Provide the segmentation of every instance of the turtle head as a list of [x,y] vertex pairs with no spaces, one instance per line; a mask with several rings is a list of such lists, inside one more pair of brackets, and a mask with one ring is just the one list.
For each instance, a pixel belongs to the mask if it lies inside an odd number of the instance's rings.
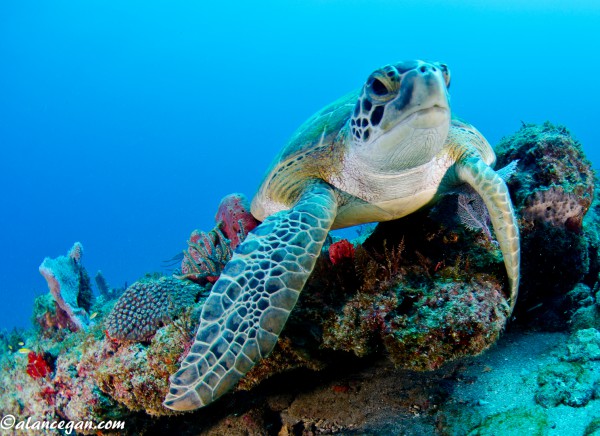
[[450,72],[445,64],[417,60],[403,62],[378,69],[371,74],[364,85],[356,105],[348,127],[351,147],[364,159],[371,160],[373,164],[385,171],[387,166],[394,170],[410,168],[429,162],[442,148],[447,136],[451,120],[448,89],[450,82]]

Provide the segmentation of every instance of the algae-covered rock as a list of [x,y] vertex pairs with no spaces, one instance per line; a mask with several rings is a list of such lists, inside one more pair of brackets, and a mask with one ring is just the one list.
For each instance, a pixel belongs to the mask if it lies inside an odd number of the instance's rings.
[[567,296],[571,303],[573,313],[570,322],[570,330],[574,332],[591,328],[600,329],[600,304],[599,300],[600,282],[596,282],[593,290],[585,284],[578,284]]
[[544,411],[537,408],[516,408],[510,410],[492,415],[488,417],[478,426],[468,433],[469,436],[490,436],[494,435],[511,436],[521,436],[525,435],[532,436],[543,436],[548,434],[548,418]]
[[168,390],[168,378],[177,368],[180,357],[186,353],[198,318],[198,312],[190,307],[178,320],[158,330],[148,345],[127,342],[123,343],[109,339],[105,340],[100,347],[93,353],[88,353],[83,361],[98,362],[95,369],[89,376],[96,381],[100,390],[119,404],[124,406],[131,411],[142,411],[152,416],[169,415],[175,413],[161,405]]
[[580,143],[574,139],[566,128],[546,122],[542,125],[525,125],[512,136],[504,138],[496,147],[498,168],[518,159],[517,171],[508,184],[521,227],[521,280],[519,300],[515,313],[518,320],[537,323],[554,330],[564,329],[568,320],[564,313],[569,313],[571,307],[564,294],[586,278],[590,271],[590,265],[597,263],[596,255],[590,260],[590,246],[583,223],[594,197],[594,173],[590,163],[586,158]]
[[598,277],[600,274],[600,191],[600,183],[598,183],[596,178],[596,190],[594,194],[594,199],[590,208],[584,219],[584,227],[585,237],[588,242],[589,249],[588,247],[590,262],[588,274],[585,279],[588,285],[591,286],[598,282]]
[[495,244],[477,242],[480,236],[460,226],[446,227],[426,209],[400,220],[379,225],[364,245],[355,244],[346,256],[333,262],[328,252],[322,254],[282,334],[296,347],[319,359],[331,351],[349,352],[362,357],[382,352],[403,368],[426,370],[436,368],[459,357],[478,354],[495,342],[509,314],[501,279],[505,277],[504,266]]
[[578,283],[567,295],[571,305],[574,307],[587,307],[594,304],[595,300],[594,295],[590,287],[583,283]]
[[400,284],[392,294],[358,294],[348,301],[340,313],[324,325],[324,348],[351,350],[358,356],[366,354],[372,343],[382,343],[392,360],[402,368],[417,370],[430,370],[439,368],[442,364],[464,356],[477,355],[494,343],[505,324],[508,313],[508,306],[502,294],[500,285],[488,276],[480,276],[468,282],[438,282],[415,289]]
[[592,399],[598,396],[600,392],[600,376],[597,365],[591,363],[571,362],[560,362],[547,365],[541,369],[538,375],[538,387],[535,397],[536,402],[544,407],[555,407],[561,404],[573,407],[583,407]]
[[[521,210],[533,207],[540,201],[549,201],[548,206],[552,206],[552,202],[567,199],[556,206],[566,214],[563,220],[556,215],[557,210],[553,209],[543,212],[542,216],[532,212],[533,220],[543,221],[547,220],[553,224],[574,228],[582,223],[583,217],[592,203],[594,188],[594,174],[590,162],[585,156],[580,142],[573,138],[568,129],[547,122],[542,125],[525,124],[513,135],[502,139],[495,148],[498,158],[497,167],[502,167],[518,159],[517,173],[510,181],[511,193],[516,209]],[[572,215],[572,208],[579,210],[580,216]],[[550,196],[544,200],[542,192]],[[576,199],[575,204],[570,204],[572,199]],[[544,216],[548,211],[548,217]]]
[[570,323],[570,327],[572,331],[576,331],[584,329],[595,328],[600,328],[600,310],[597,304],[593,304],[593,305],[582,307],[576,310],[571,317]]
[[588,425],[585,430],[583,436],[600,436],[600,418],[597,417],[592,420]]
[[600,360],[600,332],[594,328],[585,329],[577,331],[571,336],[567,345],[567,355],[565,360],[570,361],[577,361],[586,362],[592,360]]

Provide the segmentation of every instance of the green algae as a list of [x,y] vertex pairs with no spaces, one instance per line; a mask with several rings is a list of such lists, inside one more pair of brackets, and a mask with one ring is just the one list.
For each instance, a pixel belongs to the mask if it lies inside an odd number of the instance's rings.
[[537,408],[516,408],[507,411],[498,413],[487,417],[483,422],[468,433],[469,436],[521,436],[525,435],[532,436],[544,436],[548,434],[549,425],[548,418],[544,411]]

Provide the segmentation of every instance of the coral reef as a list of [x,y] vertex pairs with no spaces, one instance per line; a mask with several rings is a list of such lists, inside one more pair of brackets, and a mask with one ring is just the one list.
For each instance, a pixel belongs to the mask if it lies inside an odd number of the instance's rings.
[[[502,271],[502,260],[493,244],[474,245],[475,236],[458,225],[454,228],[440,228],[439,222],[423,211],[401,220],[380,225],[364,244],[355,246],[344,240],[332,244],[321,256],[281,336],[317,359],[326,358],[331,351],[351,352],[360,358],[384,352],[400,367],[419,370],[431,370],[460,357],[478,354],[494,343],[504,326],[508,315],[508,308],[500,281],[490,273]],[[469,252],[478,259],[471,260],[461,256]]]
[[[2,384],[5,388],[0,389],[0,404],[4,412],[34,420],[61,420],[98,422],[109,419],[127,420],[128,425],[134,425],[139,416],[136,412],[155,416],[173,414],[170,410],[162,407],[162,401],[168,386],[168,376],[177,368],[179,357],[186,352],[186,348],[191,340],[202,301],[188,307],[176,319],[160,329],[148,343],[121,342],[107,336],[98,324],[59,338],[38,338],[35,342],[35,350],[28,354],[12,353],[0,355],[0,366],[2,370]],[[92,430],[83,434],[97,434]],[[148,424],[141,422],[142,428]]]
[[116,339],[131,341],[142,341],[147,340],[153,336],[160,326],[174,319],[187,308],[193,306],[204,289],[197,284],[171,277],[154,277],[150,276],[140,280],[131,285],[119,298],[105,320],[105,325],[109,336]]
[[513,161],[518,161],[516,176],[510,179],[509,184],[516,210],[521,210],[525,207],[529,207],[532,197],[539,196],[538,192],[547,190],[551,187],[561,187],[564,193],[571,193],[577,196],[582,212],[581,219],[589,208],[593,199],[594,185],[594,175],[590,163],[585,157],[581,144],[571,136],[570,132],[564,127],[547,122],[542,125],[524,124],[520,130],[510,137],[503,138],[495,148],[498,157],[497,166],[501,167]]
[[[182,416],[162,406],[170,374],[175,372],[190,346],[205,296],[235,248],[257,224],[241,194],[225,197],[218,209],[215,228],[208,232],[193,232],[188,243],[180,278],[148,275],[122,291],[111,288],[100,272],[95,279],[101,296],[93,300],[89,279],[81,263],[82,245],[76,243],[67,256],[44,260],[40,269],[48,281],[51,293],[37,298],[34,309],[35,331],[0,334],[2,379],[0,401],[3,412],[34,419],[88,420],[127,419],[129,434],[142,434],[151,428],[180,433],[194,427],[199,435],[248,431],[257,434],[310,434],[339,432],[365,434],[434,434],[488,434],[493,431],[544,434],[554,409],[590,407],[600,395],[600,259],[600,201],[593,200],[594,175],[578,144],[563,127],[527,125],[498,146],[498,162],[511,189],[522,232],[523,283],[509,335],[521,328],[570,329],[572,335],[555,354],[545,351],[541,369],[519,359],[523,353],[497,360],[517,374],[524,365],[529,371],[513,378],[535,385],[528,392],[530,403],[518,411],[511,405],[485,412],[485,399],[455,402],[442,412],[441,407],[459,383],[468,386],[497,371],[491,363],[474,375],[473,357],[494,345],[509,319],[504,264],[480,201],[460,188],[433,207],[398,220],[380,224],[352,240],[330,238],[272,354],[250,371],[230,396],[210,408]],[[474,415],[459,427],[449,421],[456,408]],[[589,421],[582,424],[593,431],[599,425]],[[496,347],[479,358],[495,353]]]
[[89,276],[81,263],[81,259],[83,255],[83,248],[80,242],[76,242],[70,250],[67,256],[60,256],[54,259],[46,257],[40,266],[39,270],[46,280],[51,293],[55,300],[58,308],[66,313],[73,326],[78,329],[87,327],[90,322],[88,313],[92,303],[93,296]]
[[[508,183],[516,210],[520,217],[522,269],[519,302],[515,312],[516,319],[522,322],[532,322],[549,329],[560,330],[565,328],[568,320],[565,314],[572,310],[565,293],[588,277],[592,261],[597,265],[597,261],[589,258],[592,253],[587,230],[583,228],[584,217],[591,205],[594,197],[594,174],[590,163],[585,157],[580,143],[573,138],[567,129],[548,122],[542,125],[525,125],[513,135],[502,140],[496,147],[499,167],[518,159],[517,171]],[[596,277],[586,284],[593,286]]]
[[508,307],[501,293],[499,284],[488,277],[481,276],[469,282],[452,282],[414,288],[398,286],[393,293],[371,294],[360,293],[346,302],[341,311],[324,325],[323,338],[323,347],[354,352],[358,356],[363,356],[383,345],[392,360],[403,368],[417,370],[434,370],[447,362],[463,356],[476,355],[494,343],[504,326],[508,312]]
[[193,334],[198,313],[192,305],[177,321],[158,330],[148,345],[137,343],[116,343],[108,338],[88,350],[82,357],[78,367],[87,369],[90,378],[95,382],[97,389],[113,401],[123,406],[128,410],[136,412],[141,411],[152,416],[174,414],[161,405],[168,387],[168,379],[170,374],[177,369],[180,356],[186,352]]
[[50,337],[62,334],[60,331],[64,329],[75,332],[78,328],[67,313],[58,306],[52,294],[48,293],[37,297],[34,302],[33,319],[34,325],[39,331],[42,336]]

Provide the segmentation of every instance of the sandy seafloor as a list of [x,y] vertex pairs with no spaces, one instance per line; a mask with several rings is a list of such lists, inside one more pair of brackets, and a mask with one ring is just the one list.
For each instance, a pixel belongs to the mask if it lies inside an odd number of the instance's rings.
[[[560,361],[569,334],[562,332],[540,332],[521,331],[506,333],[493,347],[479,356],[451,363],[437,371],[420,373],[397,369],[386,359],[361,363],[362,368],[332,370],[296,377],[271,381],[252,393],[257,397],[247,402],[255,404],[255,409],[240,408],[238,412],[221,418],[215,409],[215,424],[206,427],[200,422],[190,419],[178,423],[174,428],[183,434],[223,435],[274,434],[280,436],[293,434],[304,435],[329,434],[354,435],[404,435],[408,436],[441,435],[521,436],[530,435],[567,436],[600,434],[591,424],[594,419],[600,418],[600,400],[592,400],[584,407],[571,407],[563,405],[545,408],[536,403],[537,379],[540,370],[546,365]],[[272,421],[256,412],[265,406],[279,416]]]

